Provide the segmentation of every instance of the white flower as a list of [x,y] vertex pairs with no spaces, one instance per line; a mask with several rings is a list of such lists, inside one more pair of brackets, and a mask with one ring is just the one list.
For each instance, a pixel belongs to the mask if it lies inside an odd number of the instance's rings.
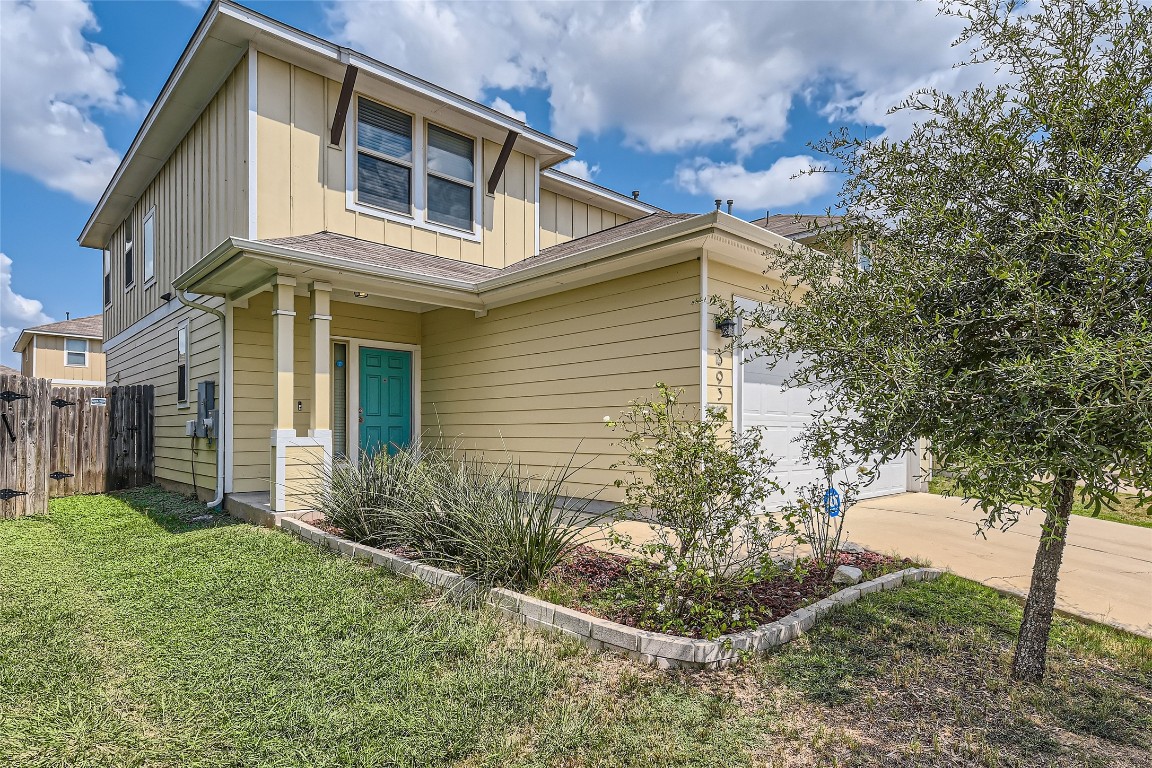
[[656,610],[659,614],[659,612],[663,612],[665,607],[663,603],[659,603],[656,607]]
[[733,612],[732,616],[732,620],[737,622],[740,621],[741,614],[739,610],[738,609]]
[[674,574],[676,570],[676,568],[675,564],[671,564],[668,569],[670,574]]

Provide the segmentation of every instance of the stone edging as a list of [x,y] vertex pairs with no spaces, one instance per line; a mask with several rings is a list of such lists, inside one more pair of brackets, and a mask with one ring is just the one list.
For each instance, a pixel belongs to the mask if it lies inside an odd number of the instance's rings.
[[[658,668],[722,668],[734,663],[747,653],[761,652],[794,639],[813,627],[819,618],[841,605],[849,604],[872,592],[895,589],[905,583],[936,580],[943,571],[935,568],[910,568],[849,587],[768,624],[746,631],[722,636],[716,640],[700,640],[641,630],[502,588],[489,589],[485,599],[504,614],[532,628],[564,634],[595,650],[604,649],[618,651]],[[463,595],[482,589],[475,580],[331,534],[299,519],[285,518],[280,521],[281,526],[314,545],[353,559],[365,560],[400,575],[412,577],[451,593]]]

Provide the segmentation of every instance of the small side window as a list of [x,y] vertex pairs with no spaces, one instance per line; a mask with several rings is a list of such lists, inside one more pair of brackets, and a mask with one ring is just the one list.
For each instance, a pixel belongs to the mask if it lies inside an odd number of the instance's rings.
[[870,272],[873,266],[872,261],[869,243],[862,241],[857,241],[855,245],[857,266],[860,271],[865,272]]
[[143,223],[142,245],[143,267],[143,273],[145,282],[152,280],[155,275],[155,208],[153,207],[146,216]]
[[83,367],[87,366],[88,342],[86,339],[72,339],[70,338],[65,340],[66,359],[66,365]]
[[124,285],[126,289],[134,284],[134,262],[133,233],[131,217],[124,222]]
[[103,251],[103,298],[104,306],[107,307],[111,304],[111,249],[106,247]]
[[178,405],[184,406],[188,405],[189,378],[188,355],[188,324],[186,320],[178,328],[177,388]]

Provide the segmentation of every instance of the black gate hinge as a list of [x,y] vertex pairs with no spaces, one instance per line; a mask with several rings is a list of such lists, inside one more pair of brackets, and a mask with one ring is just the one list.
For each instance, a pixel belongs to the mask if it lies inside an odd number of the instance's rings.
[[76,404],[73,402],[67,401],[61,398],[56,398],[51,401],[52,405],[56,407],[61,408]]
[[74,477],[74,474],[67,473],[60,471],[56,471],[49,474],[49,478],[56,480],[61,480],[67,478]]
[[0,500],[7,501],[20,496],[29,495],[25,492],[19,491],[7,488],[2,488],[0,491]]
[[10,403],[20,399],[29,399],[29,395],[23,394],[8,390],[0,392],[0,400]]

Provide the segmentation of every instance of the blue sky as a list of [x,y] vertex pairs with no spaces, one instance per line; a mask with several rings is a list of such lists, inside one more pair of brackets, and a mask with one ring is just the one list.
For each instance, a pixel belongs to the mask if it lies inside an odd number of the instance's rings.
[[[736,199],[738,214],[750,219],[772,212],[819,212],[834,202],[834,178],[791,180],[794,171],[812,162],[807,143],[844,124],[858,132],[899,134],[905,122],[885,114],[887,107],[920,84],[954,89],[959,82],[948,43],[958,30],[954,22],[936,17],[931,6],[899,2],[659,3],[366,3],[253,1],[246,5],[275,18],[363,51],[479,100],[524,113],[531,125],[578,144],[577,166],[568,169],[625,193],[638,188],[646,201],[673,211],[704,212],[716,197]],[[2,0],[0,109],[0,263],[0,360],[12,365],[11,345],[21,326],[100,312],[101,253],[80,248],[75,241],[99,194],[199,21],[205,3],[66,0],[48,3]]]

